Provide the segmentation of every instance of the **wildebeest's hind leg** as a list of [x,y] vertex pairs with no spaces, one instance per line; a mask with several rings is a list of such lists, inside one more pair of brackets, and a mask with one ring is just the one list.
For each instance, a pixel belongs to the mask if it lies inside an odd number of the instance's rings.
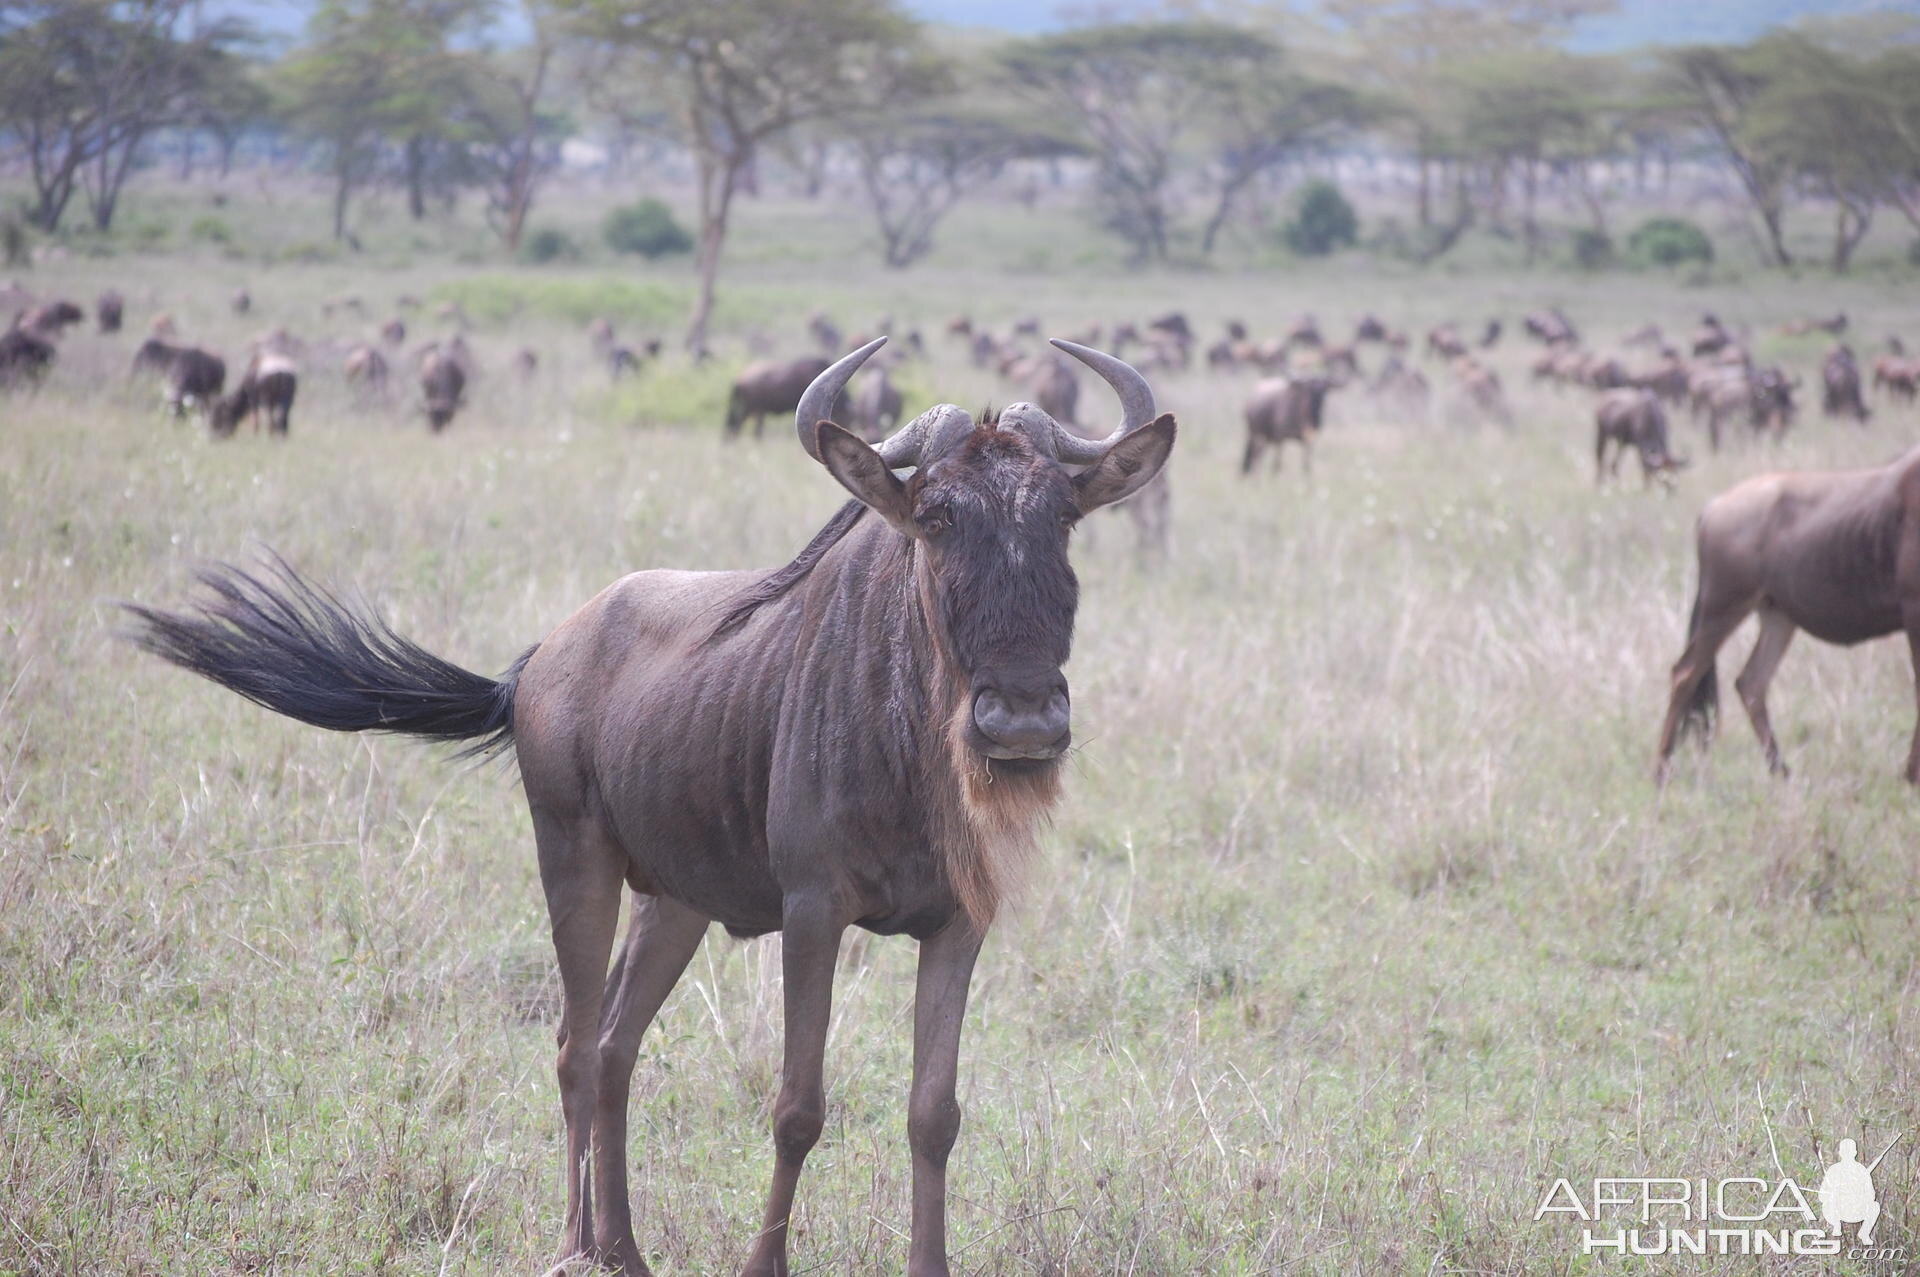
[[593,1151],[594,1231],[598,1258],[629,1277],[641,1277],[648,1272],[634,1238],[627,1175],[627,1122],[631,1079],[643,1036],[708,931],[709,918],[669,898],[635,894],[625,946],[607,982],[599,1040],[600,1076]]
[[1785,653],[1796,627],[1783,611],[1773,607],[1763,607],[1760,611],[1760,633],[1753,650],[1735,685],[1766,755],[1770,771],[1784,778],[1788,773],[1772,729],[1765,701],[1768,687]]
[[1257,434],[1249,433],[1241,465],[1241,473],[1245,475],[1252,473],[1257,463],[1262,446],[1262,442]]
[[1715,660],[1718,650],[1752,611],[1755,603],[1749,598],[1717,598],[1710,596],[1704,567],[1703,578],[1695,599],[1686,645],[1672,669],[1670,701],[1659,741],[1655,774],[1656,783],[1665,785],[1672,753],[1684,728],[1697,723],[1702,733],[1703,744],[1710,738],[1717,699]]
[[834,913],[832,902],[822,896],[789,897],[783,911],[784,1051],[781,1086],[773,1108],[775,1168],[761,1228],[742,1277],[786,1277],[788,1228],[795,1189],[807,1156],[819,1139],[825,1123],[824,1052],[830,1019],[832,984],[840,941],[846,922]]
[[[1916,713],[1920,716],[1920,608],[1916,608],[1908,617],[1906,626],[1916,683]],[[1917,717],[1915,729],[1906,769],[1906,780],[1920,786],[1920,717]]]
[[908,1277],[949,1277],[946,1247],[946,1166],[961,1122],[961,1110],[956,1098],[958,1050],[971,975],[982,940],[963,917],[921,944],[915,1001],[914,1054],[908,1124],[912,1161],[912,1222]]
[[560,1264],[582,1257],[595,1258],[589,1169],[599,1085],[601,1013],[626,866],[626,855],[605,833],[577,816],[564,818],[535,806],[532,810],[542,884],[546,897],[564,998],[557,1066],[566,1131],[568,1204]]

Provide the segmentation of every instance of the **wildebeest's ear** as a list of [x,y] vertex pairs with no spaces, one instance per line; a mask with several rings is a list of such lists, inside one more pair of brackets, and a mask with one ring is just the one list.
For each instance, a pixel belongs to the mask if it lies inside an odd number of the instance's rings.
[[855,497],[908,536],[915,535],[910,499],[904,484],[899,480],[874,448],[835,423],[823,420],[817,424],[817,449],[820,460],[830,473]]
[[1167,460],[1175,441],[1176,425],[1172,414],[1163,414],[1154,421],[1128,435],[1110,448],[1100,461],[1072,479],[1077,505],[1084,514],[1132,495],[1154,478]]

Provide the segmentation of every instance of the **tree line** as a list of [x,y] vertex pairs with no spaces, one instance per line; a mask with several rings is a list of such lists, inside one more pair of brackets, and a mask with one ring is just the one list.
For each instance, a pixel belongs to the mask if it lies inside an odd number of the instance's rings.
[[476,191],[504,247],[518,251],[540,194],[570,138],[591,138],[619,161],[691,168],[698,226],[692,240],[701,284],[688,342],[701,348],[734,203],[777,164],[813,193],[835,172],[862,194],[888,266],[907,267],[929,252],[945,214],[1025,161],[1026,172],[1074,169],[1098,223],[1143,262],[1213,254],[1235,221],[1262,211],[1286,177],[1338,159],[1405,176],[1405,252],[1430,261],[1477,225],[1518,239],[1530,261],[1543,250],[1543,198],[1577,211],[1590,243],[1609,244],[1623,172],[1643,191],[1681,170],[1721,174],[1747,207],[1767,258],[1794,265],[1783,223],[1788,206],[1813,200],[1831,211],[1831,266],[1843,270],[1881,211],[1920,226],[1920,27],[1896,17],[1773,32],[1747,45],[1681,47],[1602,56],[1567,51],[1565,36],[1600,0],[1326,0],[1313,20],[1258,2],[1234,7],[1232,22],[1182,15],[1097,23],[1032,38],[997,40],[925,27],[892,0],[318,0],[298,41],[276,52],[242,22],[208,18],[198,0],[0,0],[0,161],[26,176],[25,220],[45,232],[60,229],[79,198],[95,229],[109,229],[125,183],[166,144],[187,173],[201,161],[225,171],[248,140],[327,174],[336,237],[350,238],[353,199],[374,184],[400,186],[416,219]]

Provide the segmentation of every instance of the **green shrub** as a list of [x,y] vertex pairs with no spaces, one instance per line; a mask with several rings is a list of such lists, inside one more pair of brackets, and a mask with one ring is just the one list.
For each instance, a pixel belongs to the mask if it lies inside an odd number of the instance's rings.
[[525,261],[536,264],[543,264],[565,259],[573,259],[579,257],[579,248],[571,236],[563,230],[553,227],[540,227],[527,236],[521,247],[521,256]]
[[224,219],[212,214],[203,214],[193,220],[188,229],[188,236],[194,242],[225,246],[233,243],[235,238],[233,230]]
[[1628,251],[1634,259],[1645,264],[1671,266],[1690,261],[1711,263],[1713,259],[1712,243],[1705,231],[1696,224],[1683,218],[1662,216],[1648,219],[1628,236]]
[[1358,218],[1351,204],[1333,183],[1317,179],[1307,184],[1301,192],[1295,216],[1284,226],[1283,235],[1286,244],[1293,252],[1302,256],[1324,256],[1340,248],[1354,245],[1358,238]]
[[675,218],[665,202],[649,198],[634,204],[617,207],[608,213],[603,226],[603,237],[610,248],[619,253],[638,254],[651,259],[690,251],[693,246],[693,237]]
[[1575,231],[1572,240],[1572,250],[1575,263],[1581,268],[1587,270],[1599,270],[1611,265],[1614,260],[1614,249],[1612,241],[1604,232],[1591,228],[1582,228]]

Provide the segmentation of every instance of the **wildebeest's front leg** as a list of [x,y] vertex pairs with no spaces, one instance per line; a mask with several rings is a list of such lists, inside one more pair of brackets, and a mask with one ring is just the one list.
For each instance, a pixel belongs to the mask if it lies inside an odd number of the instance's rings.
[[634,1238],[627,1180],[627,1128],[630,1085],[641,1039],[699,945],[708,928],[709,918],[667,897],[636,895],[624,951],[608,980],[599,1043],[601,1068],[594,1139],[595,1240],[599,1258],[629,1277],[644,1277],[647,1271]]
[[1765,753],[1770,771],[1784,778],[1789,772],[1782,759],[1766,706],[1767,690],[1792,637],[1796,627],[1783,611],[1773,607],[1764,607],[1759,611],[1760,633],[1747,663],[1736,680],[1735,685]]
[[823,1074],[825,1044],[830,1020],[832,985],[840,941],[846,924],[829,899],[815,894],[789,896],[783,907],[784,1052],[781,1087],[773,1109],[775,1169],[759,1235],[742,1277],[786,1277],[788,1228],[796,1186],[806,1158],[820,1137],[826,1119]]
[[965,919],[959,919],[921,945],[916,991],[913,1076],[908,1122],[913,1171],[912,1225],[908,1277],[946,1277],[949,1272],[946,1249],[946,1166],[962,1117],[956,1097],[957,1057],[971,974],[982,941]]

